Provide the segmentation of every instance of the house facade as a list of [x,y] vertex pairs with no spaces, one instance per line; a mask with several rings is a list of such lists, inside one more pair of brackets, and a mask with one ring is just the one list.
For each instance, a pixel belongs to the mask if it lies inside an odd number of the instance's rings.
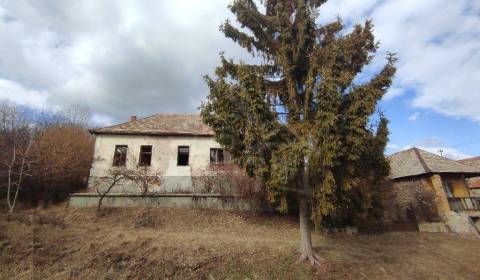
[[419,230],[432,231],[448,231],[460,233],[480,234],[480,198],[471,192],[467,182],[468,178],[480,176],[480,168],[467,165],[439,156],[417,148],[413,148],[393,154],[388,157],[390,162],[392,186],[389,190],[392,194],[387,202],[390,208],[387,212],[387,220],[392,221],[399,217],[403,216],[417,223]]
[[[129,122],[102,128],[91,130],[95,138],[94,158],[89,179],[89,191],[106,188],[110,182],[113,172],[122,168],[143,168],[148,174],[161,177],[161,184],[152,186],[149,191],[158,192],[192,192],[192,175],[207,169],[212,164],[221,164],[227,160],[227,154],[215,140],[212,129],[204,124],[199,115],[156,114],[152,116],[139,119],[132,117]],[[138,189],[127,181],[119,183],[111,192],[124,193],[136,193]]]

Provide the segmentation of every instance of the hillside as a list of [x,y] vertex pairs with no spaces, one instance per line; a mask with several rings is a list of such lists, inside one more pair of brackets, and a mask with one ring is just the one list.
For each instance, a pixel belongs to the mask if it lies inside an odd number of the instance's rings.
[[12,216],[0,214],[0,268],[2,279],[31,279],[32,273],[35,279],[249,279],[461,279],[480,279],[480,269],[478,255],[480,248],[480,239],[469,239],[446,234],[408,233],[390,233],[379,235],[352,235],[342,234],[314,236],[315,249],[325,257],[326,263],[320,268],[313,268],[305,264],[295,265],[298,234],[296,219],[276,216],[259,216],[204,210],[166,209],[108,209],[104,215],[98,216],[93,209],[71,209],[55,206],[46,210],[24,211]]

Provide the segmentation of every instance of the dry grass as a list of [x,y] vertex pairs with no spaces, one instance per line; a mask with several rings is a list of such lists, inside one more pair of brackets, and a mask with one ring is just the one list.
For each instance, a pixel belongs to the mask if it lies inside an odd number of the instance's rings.
[[72,209],[55,207],[46,210],[26,211],[12,216],[0,215],[0,277],[7,279],[47,279],[268,279],[480,279],[480,269],[478,255],[480,248],[480,240],[443,234],[393,233],[378,235],[313,235],[316,248],[328,261],[322,268],[313,268],[306,264],[295,265],[298,236],[298,225],[295,220],[287,217],[266,217],[216,211],[176,209],[106,209],[103,215],[97,215],[93,209]]

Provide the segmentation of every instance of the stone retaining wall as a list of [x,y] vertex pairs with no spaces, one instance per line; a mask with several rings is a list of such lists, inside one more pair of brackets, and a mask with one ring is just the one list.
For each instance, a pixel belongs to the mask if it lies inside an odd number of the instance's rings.
[[[141,195],[137,194],[107,194],[103,200],[102,205],[108,207],[168,207],[210,209],[244,211],[262,211],[266,209],[254,202],[244,200],[238,197],[230,196],[226,196],[218,194],[170,194]],[[69,203],[70,207],[97,207],[100,195],[92,193],[78,193],[70,195],[70,199]]]

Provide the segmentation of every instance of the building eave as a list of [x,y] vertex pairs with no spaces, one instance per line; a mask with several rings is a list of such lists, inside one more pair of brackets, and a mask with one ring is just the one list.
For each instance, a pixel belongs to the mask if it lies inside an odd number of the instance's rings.
[[147,136],[161,136],[165,137],[170,136],[177,136],[181,137],[182,136],[203,137],[214,137],[214,134],[210,134],[192,133],[184,132],[186,133],[172,132],[153,132],[121,131],[103,131],[89,130],[89,132],[93,135],[125,135],[132,136],[130,135]]

